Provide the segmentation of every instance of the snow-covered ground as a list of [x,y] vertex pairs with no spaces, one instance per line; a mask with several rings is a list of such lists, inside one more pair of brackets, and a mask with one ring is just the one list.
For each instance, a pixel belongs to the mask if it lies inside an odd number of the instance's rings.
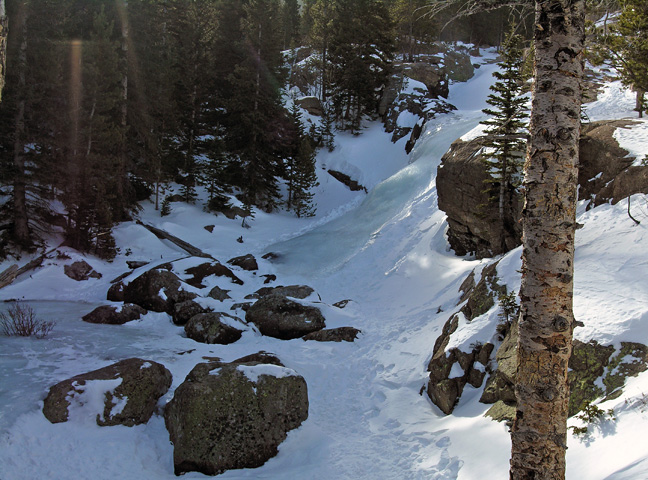
[[[260,350],[270,351],[307,380],[310,404],[309,420],[288,435],[277,456],[258,469],[228,471],[220,479],[478,479],[507,477],[510,442],[506,427],[482,416],[488,407],[477,402],[481,391],[468,386],[454,414],[446,417],[419,391],[427,381],[426,367],[438,334],[459,300],[459,284],[470,271],[489,262],[454,256],[447,245],[445,215],[438,210],[435,177],[440,158],[453,140],[471,132],[480,121],[494,65],[483,65],[469,83],[452,85],[450,101],[460,108],[431,122],[410,156],[374,123],[359,137],[338,135],[336,151],[319,154],[318,215],[311,219],[296,219],[290,215],[257,213],[250,229],[242,229],[239,222],[207,214],[196,206],[174,204],[172,214],[163,218],[146,202],[140,218],[188,241],[222,261],[251,252],[260,262],[259,275],[236,271],[246,283],[241,287],[212,277],[210,284],[231,290],[239,299],[263,285],[261,274],[275,273],[279,284],[307,283],[317,290],[328,327],[353,326],[364,332],[355,343],[326,343],[276,340],[248,330],[237,343],[226,346],[200,344],[191,340],[163,314],[150,313],[141,320],[120,326],[86,324],[79,318],[105,301],[109,281],[127,270],[125,260],[165,262],[187,256],[134,223],[121,224],[114,232],[121,252],[111,264],[61,248],[71,259],[54,259],[0,291],[0,299],[28,299],[42,318],[58,322],[48,339],[0,338],[0,480],[67,479],[173,479],[172,450],[162,417],[156,414],[147,425],[132,427],[98,427],[91,417],[54,425],[45,420],[40,408],[49,387],[61,380],[134,356],[163,363],[173,374],[173,386],[159,403],[165,404],[192,367],[209,355],[229,361]],[[643,194],[632,197],[633,215],[643,223],[637,226],[626,216],[626,202],[579,211],[576,260],[575,314],[586,326],[576,330],[577,338],[615,345],[622,341],[648,342],[648,204]],[[585,440],[569,437],[568,478],[595,480],[638,480],[648,478],[648,450],[642,434],[648,429],[648,373],[630,379],[622,397],[601,406],[614,409],[618,420],[600,425]],[[590,118],[634,118],[634,98],[612,83],[588,110]],[[503,257],[498,268],[500,280],[513,290],[519,289],[520,252],[518,248]],[[636,157],[648,154],[646,120],[618,138]],[[63,275],[63,265],[82,257],[104,276],[78,283]],[[327,174],[323,167],[343,170],[369,188],[369,193],[351,192]],[[473,321],[475,328],[492,329],[497,314],[493,311]],[[282,255],[276,264],[259,259],[262,254],[272,251]],[[330,306],[342,299],[352,299],[344,310]],[[459,341],[470,343],[479,332],[466,333]],[[185,479],[205,478],[203,474],[187,473]],[[202,228],[214,224],[213,233]]]

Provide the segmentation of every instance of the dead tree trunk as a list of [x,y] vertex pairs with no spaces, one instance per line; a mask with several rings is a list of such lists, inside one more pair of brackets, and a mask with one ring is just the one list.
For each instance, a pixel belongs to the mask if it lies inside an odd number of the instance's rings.
[[564,480],[569,390],[567,383],[568,360],[571,353],[574,322],[572,306],[573,294],[573,272],[577,175],[583,64],[584,20],[585,0],[536,0],[535,45],[536,56],[534,92],[530,125],[530,141],[525,168],[525,206],[523,212],[523,276],[520,294],[521,306],[516,392],[517,402],[516,418],[512,431],[511,479]]

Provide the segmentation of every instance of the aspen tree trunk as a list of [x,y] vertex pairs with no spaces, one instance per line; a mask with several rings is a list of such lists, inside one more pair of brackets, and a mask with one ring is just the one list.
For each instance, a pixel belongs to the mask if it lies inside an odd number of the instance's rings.
[[567,383],[568,360],[571,353],[574,322],[572,306],[575,217],[577,194],[577,165],[579,149],[582,63],[585,0],[536,0],[535,49],[536,55],[534,92],[530,128],[530,141],[525,168],[525,206],[523,212],[523,274],[520,294],[521,305],[516,392],[517,402],[516,418],[512,431],[511,479],[564,480],[569,390]]

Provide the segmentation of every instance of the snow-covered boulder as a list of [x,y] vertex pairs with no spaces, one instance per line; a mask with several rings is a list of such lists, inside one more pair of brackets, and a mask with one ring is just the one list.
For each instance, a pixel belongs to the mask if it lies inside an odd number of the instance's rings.
[[165,420],[174,448],[174,465],[176,474],[195,471],[210,475],[220,474],[227,470],[258,467],[277,454],[279,444],[285,439],[289,431],[299,426],[308,416],[308,396],[306,381],[294,371],[283,366],[275,356],[259,354],[230,363],[215,362],[198,364],[176,390],[172,400],[165,409]]
[[216,344],[228,344],[233,343],[240,339],[243,331],[241,327],[245,327],[239,318],[220,312],[209,312],[196,314],[189,320],[185,326],[185,331],[188,337],[201,343]]
[[213,262],[208,262],[185,269],[185,274],[192,275],[192,278],[188,279],[187,283],[197,288],[205,288],[201,281],[210,276],[227,277],[231,279],[232,283],[243,285],[244,282],[235,275],[229,268],[217,261]]
[[70,265],[64,265],[64,271],[65,275],[74,280],[78,281],[82,281],[87,280],[90,278],[100,279],[102,275],[94,270],[95,269],[86,262],[82,260],[74,262]]
[[136,304],[148,310],[172,314],[176,303],[196,298],[196,294],[182,289],[182,282],[174,273],[165,270],[153,269],[144,273],[125,286],[124,291],[124,301],[130,303]]
[[249,271],[255,271],[259,268],[256,260],[254,256],[250,254],[245,255],[237,257],[230,259],[227,263],[231,265],[236,266],[244,270]]
[[111,305],[103,305],[96,308],[92,311],[82,317],[82,320],[89,323],[102,324],[107,324],[120,325],[132,321],[140,319],[141,316],[147,313],[145,309],[137,305],[131,304],[125,304],[119,308]]
[[44,402],[43,413],[48,420],[53,423],[65,422],[69,420],[78,421],[94,419],[99,426],[121,425],[131,426],[148,422],[154,412],[159,398],[166,393],[172,382],[172,375],[162,364],[137,358],[130,358],[106,367],[70,378],[51,387]]
[[288,286],[263,287],[252,294],[244,297],[248,299],[256,299],[265,297],[271,295],[276,295],[300,299],[304,299],[310,296],[314,291],[314,289],[306,285],[290,285]]
[[339,342],[343,341],[350,342],[354,342],[357,337],[361,332],[361,331],[353,327],[340,327],[338,328],[321,330],[314,332],[312,332],[302,337],[304,341],[310,340],[324,342]]
[[246,322],[254,323],[262,334],[281,339],[292,339],[301,337],[309,333],[325,328],[325,320],[321,312],[318,308],[299,303],[277,294],[272,294],[262,298],[252,305],[246,312]]

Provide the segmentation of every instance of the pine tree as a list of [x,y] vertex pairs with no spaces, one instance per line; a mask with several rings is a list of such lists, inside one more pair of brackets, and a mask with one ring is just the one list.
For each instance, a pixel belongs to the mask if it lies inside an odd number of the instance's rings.
[[294,104],[289,114],[290,121],[290,143],[287,149],[286,162],[286,175],[288,190],[287,209],[295,211],[297,217],[312,216],[315,212],[315,207],[313,203],[313,197],[312,188],[317,185],[317,178],[315,168],[315,153],[312,148],[310,138],[305,134],[301,119],[301,113],[298,106]]
[[603,41],[601,43],[606,49],[605,55],[619,73],[624,84],[633,88],[637,96],[636,109],[640,118],[643,117],[643,112],[648,111],[648,107],[646,103],[645,94],[648,90],[648,0],[621,0],[622,12],[614,25],[610,27],[610,33],[601,37]]
[[503,58],[498,64],[500,69],[492,74],[498,80],[490,88],[492,92],[486,102],[493,107],[482,110],[491,118],[480,123],[487,125],[485,146],[491,149],[485,161],[490,176],[488,180],[491,199],[497,201],[499,216],[506,230],[512,233],[516,219],[512,210],[512,205],[515,193],[520,184],[523,164],[527,141],[525,131],[528,115],[525,111],[526,98],[520,95],[524,84],[521,73],[524,62],[521,37],[511,28],[503,44],[501,54]]

